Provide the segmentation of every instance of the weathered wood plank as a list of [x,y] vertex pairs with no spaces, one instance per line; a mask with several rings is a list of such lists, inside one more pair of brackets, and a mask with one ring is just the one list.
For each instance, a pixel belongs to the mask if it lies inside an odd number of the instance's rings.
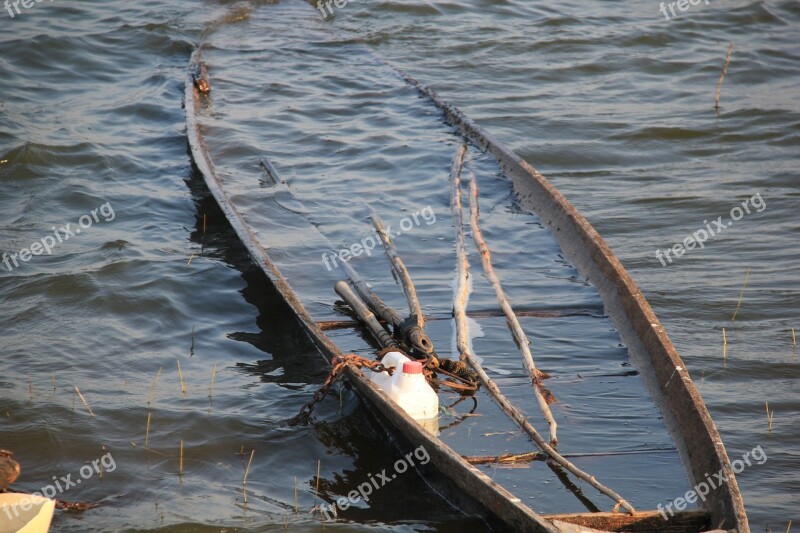
[[552,521],[563,522],[604,531],[621,532],[650,532],[657,531],[661,533],[695,533],[706,531],[709,521],[709,514],[704,511],[684,511],[676,513],[666,521],[660,511],[639,511],[634,516],[624,513],[612,513],[608,512],[550,515],[545,515],[545,518]]

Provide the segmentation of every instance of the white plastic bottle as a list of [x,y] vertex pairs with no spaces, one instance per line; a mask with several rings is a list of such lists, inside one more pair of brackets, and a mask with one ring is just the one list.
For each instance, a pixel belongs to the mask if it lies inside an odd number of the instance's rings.
[[438,396],[428,383],[423,374],[423,366],[421,362],[408,360],[402,363],[402,371],[392,376],[392,386],[388,392],[389,396],[405,410],[414,420],[426,420],[436,418],[438,414],[439,403]]
[[392,377],[385,372],[377,373],[370,373],[373,380],[378,386],[413,418],[419,421],[435,419],[438,415],[439,401],[436,393],[427,382],[422,372],[423,368],[422,363],[411,360],[403,354],[394,351],[386,354],[380,362],[386,367],[394,366]]

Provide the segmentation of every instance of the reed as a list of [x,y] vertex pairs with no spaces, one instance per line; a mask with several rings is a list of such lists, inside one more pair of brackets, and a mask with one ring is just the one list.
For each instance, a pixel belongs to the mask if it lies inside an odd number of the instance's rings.
[[192,261],[196,254],[192,253],[189,258],[187,262],[187,266],[190,266]]
[[212,373],[209,389],[209,398],[213,397],[213,390],[215,381],[215,377],[217,372],[217,366],[215,363]]
[[147,449],[150,443],[150,415],[153,413],[147,413],[147,426],[144,431],[144,445],[145,449]]
[[317,470],[316,483],[315,493],[314,508],[317,508],[317,503],[319,495],[320,474],[321,460],[318,460]]
[[792,337],[792,341],[793,347],[797,348],[796,336],[795,332],[795,328],[793,328],[791,329]]
[[148,398],[147,402],[148,406],[151,404],[152,398],[158,382],[160,376],[163,369],[163,367],[160,367],[148,394]]
[[[57,388],[56,385],[56,383],[54,375],[51,375],[51,380],[53,384],[53,392],[55,393]],[[794,334],[794,329],[793,331],[793,336]]]
[[715,110],[719,111],[719,103],[721,92],[722,85],[727,74],[727,71],[731,56],[733,48],[733,43],[730,43],[728,49],[720,78],[717,86],[715,102]]
[[297,514],[299,509],[298,502],[298,489],[297,478],[295,475],[294,480],[294,506],[295,514]]
[[739,311],[743,298],[746,286],[750,275],[751,269],[752,268],[748,267],[744,282],[741,290],[739,299],[734,313],[731,321],[734,322]]
[[204,212],[203,217],[203,227],[202,238],[205,239],[206,234],[207,220],[207,216]]
[[253,449],[250,456],[244,475],[242,484],[242,488],[244,497],[244,503],[247,504],[246,485],[247,479],[254,455],[254,449]]
[[768,402],[765,402],[766,411],[768,423],[768,431],[771,432],[773,423],[774,411],[770,411],[768,404]]
[[723,326],[722,330],[723,338],[723,359],[725,359],[727,355],[727,345],[726,330]]
[[180,448],[179,469],[179,476],[182,476],[183,471],[184,457],[184,442],[182,439],[180,442]]
[[787,528],[786,533],[790,533],[790,532],[792,521],[790,520],[787,526]]
[[181,367],[180,362],[181,361],[177,360],[177,367],[178,369],[180,382],[181,390],[182,395],[185,396],[186,394],[186,386]]
[[86,400],[77,386],[75,386],[75,391],[78,395],[86,407],[91,417],[95,416],[91,409]]
[[191,336],[190,357],[190,358],[194,355],[195,341],[195,325],[192,326]]
[[29,376],[28,380],[29,384],[29,396],[31,401],[33,401],[34,397],[34,394],[32,382],[32,378]]

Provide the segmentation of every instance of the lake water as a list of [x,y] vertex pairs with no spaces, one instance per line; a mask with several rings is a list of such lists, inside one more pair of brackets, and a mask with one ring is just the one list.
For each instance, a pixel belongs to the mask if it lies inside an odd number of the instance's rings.
[[[44,2],[2,19],[0,101],[0,248],[9,264],[0,263],[2,350],[0,361],[0,447],[13,450],[24,471],[16,487],[33,492],[67,474],[83,482],[58,496],[68,500],[103,501],[103,505],[80,515],[56,513],[53,531],[209,531],[320,530],[320,520],[309,512],[316,502],[341,497],[395,461],[396,454],[357,398],[347,389],[323,402],[307,425],[286,424],[327,375],[327,365],[300,331],[262,273],[256,269],[190,165],[182,104],[185,73],[191,52],[202,40],[212,79],[212,101],[203,112],[204,131],[226,186],[317,319],[338,319],[332,285],[339,274],[326,268],[321,254],[360,242],[369,232],[369,208],[396,227],[419,211],[418,221],[396,240],[420,291],[439,352],[450,351],[453,258],[447,170],[458,140],[433,107],[402,83],[388,65],[399,66],[438,91],[547,176],[604,236],[648,297],[701,391],[733,460],[760,445],[769,459],[737,475],[753,530],[785,531],[789,520],[800,524],[800,413],[798,352],[791,339],[798,324],[798,158],[800,110],[797,38],[800,10],[796,2],[701,2],[667,21],[656,2],[349,2],[329,21],[300,0],[279,2]],[[482,222],[507,292],[518,309],[559,315],[524,319],[538,366],[551,373],[562,452],[648,452],[575,461],[645,510],[683,495],[689,487],[671,442],[593,288],[578,277],[536,217],[522,211],[491,159],[471,149],[468,166],[481,188]],[[327,529],[478,531],[483,524],[460,514],[409,472],[323,526]],[[458,452],[473,455],[533,449],[485,396],[477,395],[477,414],[441,434]],[[516,349],[501,318],[482,319],[474,344],[491,374],[541,427]],[[541,513],[586,509],[541,462],[526,468],[485,470]],[[404,302],[379,253],[354,262],[388,302],[401,309]],[[496,309],[494,296],[473,253],[473,311]],[[662,264],[655,254],[713,228],[719,216],[725,230]],[[363,336],[341,329],[330,334],[345,350],[371,353]],[[717,113],[714,109],[716,87],[729,43],[735,44]],[[286,183],[271,187],[257,165],[268,156]],[[10,258],[36,241],[51,250],[38,256]],[[81,466],[104,457],[102,472],[82,478]],[[605,510],[609,502],[586,487],[583,493]],[[252,453],[245,502],[241,483]],[[95,416],[73,391],[77,385]],[[468,413],[472,400],[452,408]],[[768,429],[766,401],[775,418]],[[751,213],[731,211],[745,202]]]

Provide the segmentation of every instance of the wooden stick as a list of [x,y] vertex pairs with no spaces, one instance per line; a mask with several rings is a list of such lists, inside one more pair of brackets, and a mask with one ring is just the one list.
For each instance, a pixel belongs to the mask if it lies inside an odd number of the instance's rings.
[[557,424],[552,415],[547,398],[549,392],[544,389],[540,372],[535,366],[530,349],[530,343],[502,288],[500,281],[493,268],[490,251],[484,239],[479,223],[479,208],[477,183],[473,175],[470,184],[470,194],[469,198],[470,212],[470,224],[474,240],[480,254],[484,270],[493,286],[500,305],[508,321],[509,326],[516,341],[523,355],[524,363],[534,388],[534,392],[542,414],[549,427],[551,446],[557,446]]
[[717,86],[715,104],[715,110],[719,110],[719,103],[721,92],[721,88],[724,80],[727,74],[727,71],[730,60],[733,47],[733,43],[730,43],[728,49],[724,65],[722,71],[722,73]]
[[611,489],[598,482],[595,478],[582,471],[552,448],[544,439],[521,411],[514,406],[489,377],[475,358],[468,343],[469,331],[466,313],[466,302],[468,291],[469,266],[466,256],[464,242],[464,231],[462,222],[459,180],[454,178],[451,197],[456,235],[457,261],[457,283],[454,301],[457,346],[462,358],[469,364],[478,375],[480,380],[504,412],[525,431],[536,444],[547,454],[549,458],[615,501],[633,515],[636,511],[628,502]]
[[[469,270],[466,255],[466,249],[463,225],[460,178],[462,165],[467,149],[466,145],[462,143],[457,150],[452,162],[450,174],[451,180],[451,207],[453,215],[456,235],[457,270],[456,285],[454,296],[453,311],[458,330],[468,331],[468,325],[466,319],[466,305],[469,295]],[[466,340],[464,351],[459,347],[462,361],[465,357],[466,349]],[[461,305],[461,314],[455,310]]]
[[74,386],[75,390],[82,401],[86,407],[91,417],[95,416],[91,409],[86,400],[77,386]]
[[417,317],[419,326],[424,327],[425,320],[413,282],[389,235],[386,231],[377,213],[372,213],[371,218],[374,227],[384,247],[384,250],[401,285],[405,294],[411,315]]
[[345,281],[341,280],[335,284],[335,290],[356,313],[358,317],[362,320],[372,334],[380,343],[383,347],[398,347],[397,342],[378,321],[373,313],[367,307],[361,299],[356,295]]
[[540,452],[529,452],[521,454],[513,454],[509,453],[498,456],[464,456],[464,459],[469,463],[474,465],[491,464],[507,464],[528,463],[540,459],[545,455]]
[[746,286],[750,275],[751,269],[749,266],[748,268],[740,295],[736,308],[731,321],[734,322],[739,311],[743,298]]
[[[524,452],[526,453],[516,454],[508,453],[497,456],[461,456],[471,464],[480,464],[530,462],[537,460],[544,460],[548,457],[540,452]],[[674,453],[676,449],[670,449],[634,450],[629,451],[609,452],[577,453],[563,454],[563,457],[568,458],[603,457],[614,456],[635,455],[655,453],[663,452]]]

